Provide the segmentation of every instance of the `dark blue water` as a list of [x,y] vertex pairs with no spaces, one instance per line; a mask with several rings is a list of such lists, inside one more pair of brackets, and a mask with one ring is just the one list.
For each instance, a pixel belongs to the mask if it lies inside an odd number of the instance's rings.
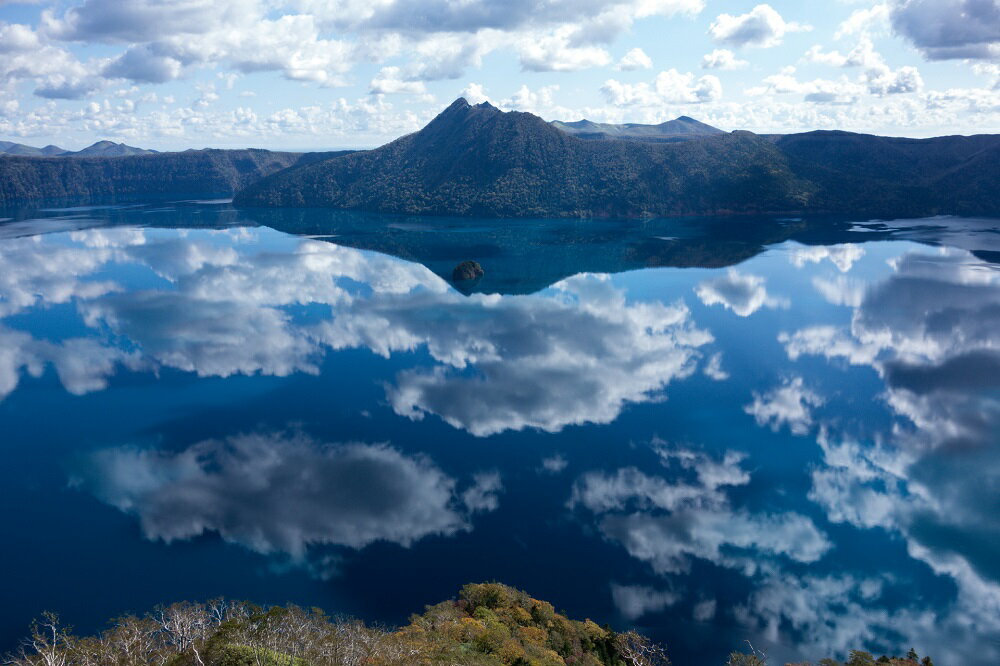
[[[267,603],[295,602],[393,624],[472,581],[499,580],[525,589],[573,616],[638,628],[666,642],[676,665],[718,663],[749,639],[775,661],[845,657],[849,648],[902,654],[912,646],[941,665],[1000,663],[1000,267],[1000,222],[946,218],[888,223],[844,220],[505,221],[396,218],[316,211],[240,213],[217,201],[13,212],[0,225],[0,454],[4,581],[0,594],[0,649],[12,648],[41,610],[55,609],[81,631],[96,631],[107,618],[176,600],[227,596]],[[453,265],[466,258],[481,261],[487,276],[458,288],[448,281]]]

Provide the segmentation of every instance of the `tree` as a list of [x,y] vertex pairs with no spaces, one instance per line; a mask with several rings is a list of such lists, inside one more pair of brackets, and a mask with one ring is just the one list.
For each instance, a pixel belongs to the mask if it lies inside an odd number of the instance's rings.
[[629,631],[616,635],[615,647],[619,655],[628,666],[669,666],[670,662],[664,647],[653,642],[649,639],[634,631]]
[[726,666],[766,666],[767,658],[765,651],[757,651],[749,641],[746,642],[750,649],[750,653],[732,652],[727,661]]
[[874,666],[875,660],[871,654],[867,652],[859,650],[851,650],[849,654],[848,661],[846,662],[846,666]]

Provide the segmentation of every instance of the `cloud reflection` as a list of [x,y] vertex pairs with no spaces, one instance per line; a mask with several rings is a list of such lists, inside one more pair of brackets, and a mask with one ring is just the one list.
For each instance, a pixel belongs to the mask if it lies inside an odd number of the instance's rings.
[[423,456],[408,456],[385,444],[327,444],[304,437],[265,432],[206,441],[176,452],[126,447],[99,451],[89,459],[78,483],[118,509],[138,517],[145,537],[168,542],[189,539],[209,532],[263,554],[281,553],[303,562],[310,547],[328,545],[359,549],[380,540],[407,546],[430,535],[451,535],[470,528],[469,512],[496,510],[500,479],[496,474],[478,475],[463,493],[456,492],[457,482]]
[[[423,266],[327,243],[280,237],[286,248],[273,252],[236,232],[202,232],[185,236],[135,229],[92,229],[54,238],[18,239],[4,249],[16,269],[0,283],[0,291],[9,311],[72,301],[93,337],[75,346],[76,363],[58,362],[56,351],[18,337],[0,361],[0,397],[12,390],[21,371],[37,375],[46,363],[53,363],[78,392],[103,388],[116,367],[177,369],[204,377],[263,374],[317,373],[327,349],[366,348],[382,356],[425,348],[434,363],[402,371],[386,388],[389,403],[398,414],[415,420],[431,413],[478,436],[528,428],[556,431],[570,424],[612,422],[627,403],[657,400],[666,384],[695,372],[700,348],[713,338],[694,325],[684,303],[632,302],[603,275],[581,275],[562,281],[544,292],[529,296],[461,295]],[[143,267],[156,276],[149,287],[127,290],[112,281],[90,279],[103,270],[114,276],[114,266]],[[323,306],[329,315],[296,320],[293,308]],[[58,244],[53,265],[42,260]]]

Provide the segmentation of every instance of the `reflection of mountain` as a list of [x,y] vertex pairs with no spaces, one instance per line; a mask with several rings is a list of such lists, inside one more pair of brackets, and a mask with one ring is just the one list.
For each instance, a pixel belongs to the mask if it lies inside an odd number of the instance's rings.
[[[683,302],[666,305],[658,301],[631,303],[602,276],[581,275],[556,284],[551,291],[527,296],[463,296],[421,266],[318,241],[292,239],[287,252],[257,254],[253,242],[219,246],[209,237],[160,236],[135,228],[79,231],[70,245],[19,238],[5,242],[0,257],[12,270],[0,276],[0,314],[13,315],[44,304],[73,302],[92,335],[56,343],[34,339],[28,333],[0,328],[6,351],[0,357],[0,396],[13,391],[24,371],[36,376],[51,363],[67,389],[79,394],[102,389],[120,366],[138,370],[177,369],[206,377],[316,373],[326,351],[361,347],[383,356],[425,348],[433,363],[400,372],[385,390],[395,413],[417,421],[430,413],[478,436],[528,428],[557,431],[570,424],[612,422],[627,404],[656,400],[668,384],[695,372],[701,348],[712,336],[695,326]],[[112,262],[150,271],[165,282],[161,287],[129,290],[112,280],[94,278]],[[324,305],[331,315],[302,323],[290,317],[288,307]]]
[[712,219],[622,221],[518,220],[498,224],[495,220],[479,219],[410,217],[315,209],[251,209],[242,212],[257,223],[286,233],[311,236],[341,245],[385,253],[425,265],[443,279],[449,280],[456,263],[471,259],[480,262],[487,275],[470,287],[473,292],[513,294],[532,293],[578,273],[611,273],[653,267],[721,267],[735,265],[763,251],[766,246],[792,238],[808,239],[820,232],[823,243],[834,237],[867,240],[874,236],[848,233],[849,225],[839,221],[805,222],[764,218],[752,220]]

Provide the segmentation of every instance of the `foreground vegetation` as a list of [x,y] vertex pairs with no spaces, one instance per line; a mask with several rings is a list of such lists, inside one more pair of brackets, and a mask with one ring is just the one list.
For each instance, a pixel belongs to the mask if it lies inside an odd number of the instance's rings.
[[[588,620],[576,622],[554,611],[553,605],[498,583],[465,585],[456,599],[431,606],[400,629],[374,627],[355,620],[329,617],[317,609],[303,609],[295,606],[263,608],[249,604],[214,601],[206,604],[180,603],[158,609],[144,617],[126,616],[118,619],[101,635],[81,638],[73,635],[53,614],[46,614],[32,626],[31,634],[18,653],[4,660],[14,666],[404,666],[669,666],[666,650],[633,631],[619,633]],[[844,666],[934,666],[927,657],[921,662],[912,650],[908,657],[875,659],[867,653],[854,651]],[[727,666],[766,666],[766,657],[750,648],[750,653],[732,653]],[[841,666],[838,661],[822,660],[818,666]]]

